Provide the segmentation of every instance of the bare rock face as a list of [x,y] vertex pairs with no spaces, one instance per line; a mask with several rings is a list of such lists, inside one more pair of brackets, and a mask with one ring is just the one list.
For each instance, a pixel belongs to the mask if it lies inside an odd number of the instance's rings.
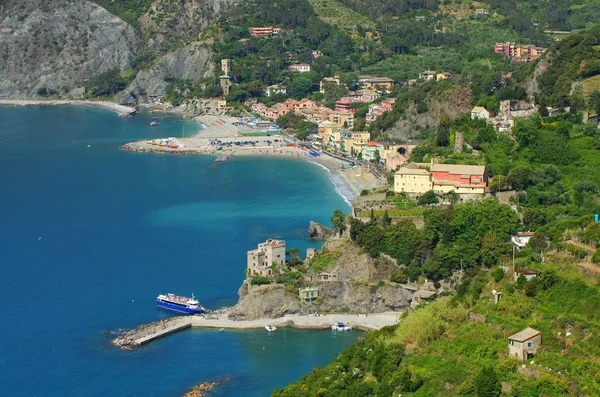
[[0,98],[23,98],[34,97],[39,88],[44,87],[56,90],[60,93],[65,93],[76,87],[82,87],[87,79],[111,68],[125,69],[140,49],[140,42],[133,28],[98,5],[86,0],[9,0],[0,3]]
[[149,96],[164,96],[166,93],[166,88],[168,84],[165,80],[165,76],[170,75],[181,79],[194,81],[202,77],[208,77],[213,75],[215,66],[210,47],[202,43],[196,42],[187,45],[177,50],[163,56],[148,69],[138,72],[136,78],[125,91],[125,95],[132,94],[140,100],[145,102]]
[[359,283],[332,282],[319,284],[319,294],[322,298],[322,302],[317,309],[320,311],[337,311],[348,310],[352,312],[365,313],[373,313],[389,311],[397,311],[405,309],[409,307],[413,294],[409,291],[397,286],[391,285],[385,285],[380,287],[376,285],[367,285]]
[[329,237],[333,232],[333,230],[317,222],[311,221],[310,223],[308,231],[310,239],[315,240],[322,241]]
[[286,289],[284,285],[276,284],[256,286],[251,286],[248,282],[244,282],[238,293],[240,299],[229,315],[229,318],[237,320],[251,320],[263,318],[278,318],[290,313],[299,313],[301,310],[300,301],[298,295],[290,292]]

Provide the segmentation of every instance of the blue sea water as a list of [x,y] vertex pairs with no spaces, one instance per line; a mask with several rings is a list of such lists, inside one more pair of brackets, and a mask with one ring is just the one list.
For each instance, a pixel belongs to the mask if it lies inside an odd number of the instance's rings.
[[314,366],[328,363],[359,336],[356,332],[338,335],[327,332],[281,329],[269,336],[264,330],[235,331],[187,330],[152,343],[136,351],[122,351],[110,346],[111,332],[170,316],[154,307],[157,293],[195,294],[202,304],[212,309],[234,304],[244,275],[246,251],[270,237],[284,238],[289,246],[303,249],[319,246],[306,240],[309,219],[327,223],[334,209],[348,210],[348,205],[336,191],[326,171],[308,162],[265,158],[237,158],[215,165],[213,157],[132,153],[118,150],[124,142],[155,137],[178,136],[199,129],[197,124],[166,118],[159,127],[149,128],[150,115],[122,119],[107,111],[80,107],[36,107],[18,108],[0,107],[0,396],[179,396],[198,383],[228,374],[229,380],[217,389],[214,396],[264,396],[309,372]]

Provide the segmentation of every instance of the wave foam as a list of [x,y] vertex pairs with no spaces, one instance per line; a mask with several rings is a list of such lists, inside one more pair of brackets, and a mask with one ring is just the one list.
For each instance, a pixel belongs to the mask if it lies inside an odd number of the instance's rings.
[[310,163],[314,164],[319,167],[327,171],[330,180],[334,186],[336,193],[338,193],[350,207],[352,202],[357,198],[353,193],[339,176],[333,174],[330,169],[323,165],[314,161],[310,161]]

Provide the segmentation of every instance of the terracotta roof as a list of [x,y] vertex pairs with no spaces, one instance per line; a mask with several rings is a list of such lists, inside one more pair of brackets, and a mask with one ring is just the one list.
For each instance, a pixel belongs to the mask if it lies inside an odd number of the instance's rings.
[[541,334],[541,332],[529,327],[515,334],[508,337],[508,339],[513,340],[520,342],[524,342],[536,336]]

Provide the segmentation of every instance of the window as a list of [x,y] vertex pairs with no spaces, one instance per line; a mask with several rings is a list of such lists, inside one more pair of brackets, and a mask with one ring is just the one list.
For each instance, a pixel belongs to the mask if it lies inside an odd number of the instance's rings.
[[532,345],[532,343],[530,342],[528,342],[528,347],[531,347]]

